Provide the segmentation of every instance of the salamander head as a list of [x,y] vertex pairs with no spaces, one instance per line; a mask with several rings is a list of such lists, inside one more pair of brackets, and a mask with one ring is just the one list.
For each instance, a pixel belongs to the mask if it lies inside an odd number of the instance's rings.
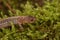
[[27,23],[32,23],[37,19],[35,17],[31,16],[22,16],[18,18],[18,22],[22,24]]
[[24,22],[27,23],[32,23],[36,20],[35,17],[31,16],[27,16],[24,18]]

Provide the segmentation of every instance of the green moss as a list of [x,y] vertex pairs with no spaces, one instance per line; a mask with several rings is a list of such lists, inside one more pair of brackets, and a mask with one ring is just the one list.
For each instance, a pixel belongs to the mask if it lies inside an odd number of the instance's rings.
[[[36,21],[34,23],[30,24],[25,24],[23,25],[24,29],[24,30],[22,33],[21,30],[19,32],[18,29],[19,31],[18,27],[20,26],[16,25],[15,26],[12,22],[11,25],[12,25],[11,28],[5,28],[7,29],[3,28],[1,29],[0,34],[0,40],[39,40],[37,39],[42,40],[49,40],[47,39],[52,40],[60,40],[59,36],[60,38],[60,5],[58,4],[60,4],[59,0],[53,0],[52,2],[46,1],[45,0],[45,5],[42,7],[37,6],[39,5],[35,5],[38,7],[34,8],[33,5],[31,5],[28,1],[25,5],[21,4],[21,5],[23,8],[24,9],[23,12],[19,10],[14,8],[16,12],[16,14],[13,14],[9,9],[9,16],[7,16],[5,13],[4,15],[2,11],[0,12],[1,14],[1,18],[5,18],[10,16],[20,16],[24,15],[24,16],[28,15],[32,15],[32,16],[36,17]],[[13,8],[15,5],[14,3]],[[14,2],[14,1],[13,0],[13,2]]]

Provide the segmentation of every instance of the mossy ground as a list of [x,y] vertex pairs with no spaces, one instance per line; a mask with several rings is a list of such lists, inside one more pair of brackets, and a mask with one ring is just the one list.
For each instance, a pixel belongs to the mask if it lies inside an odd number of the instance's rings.
[[19,31],[16,31],[19,29],[16,27],[20,27],[17,25],[13,25],[15,24],[11,23],[11,27],[9,28],[2,28],[0,31],[0,40],[60,40],[60,1],[58,0],[53,0],[52,2],[46,1],[44,6],[43,7],[39,7],[38,4],[36,8],[32,7],[34,6],[32,5],[28,2],[24,5],[22,3],[21,7],[25,8],[23,9],[25,10],[21,11],[17,9],[16,9],[15,8],[15,5],[12,4],[14,9],[15,9],[15,11],[16,11],[16,14],[14,14],[9,10],[8,9],[9,13],[8,12],[9,16],[8,17],[5,13],[4,15],[2,11],[0,11],[0,13],[1,16],[0,17],[1,19],[13,16],[20,16],[24,15],[24,16],[28,15],[32,15],[32,16],[36,17],[36,21],[34,23],[30,24],[25,24],[23,25],[24,29],[24,31],[23,32]]

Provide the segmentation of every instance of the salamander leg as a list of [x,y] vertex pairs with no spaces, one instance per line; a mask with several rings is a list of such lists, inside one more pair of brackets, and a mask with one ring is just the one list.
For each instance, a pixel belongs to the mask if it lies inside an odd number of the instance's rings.
[[19,23],[18,24],[20,28],[19,28],[22,32],[24,30],[23,26]]

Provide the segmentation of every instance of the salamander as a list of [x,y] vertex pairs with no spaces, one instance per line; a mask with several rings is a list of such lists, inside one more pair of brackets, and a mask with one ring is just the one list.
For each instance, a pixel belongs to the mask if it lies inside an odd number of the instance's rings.
[[0,20],[0,28],[2,28],[6,27],[11,26],[11,23],[9,22],[13,22],[14,24],[18,24],[19,25],[21,29],[23,29],[21,25],[21,24],[28,23],[33,23],[35,21],[35,17],[31,16],[15,16],[6,18]]

